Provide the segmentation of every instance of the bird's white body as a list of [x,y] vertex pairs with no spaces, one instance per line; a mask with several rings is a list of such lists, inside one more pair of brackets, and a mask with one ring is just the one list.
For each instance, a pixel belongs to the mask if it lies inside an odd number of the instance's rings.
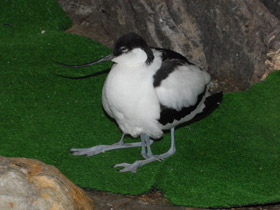
[[163,129],[169,129],[183,122],[193,118],[195,115],[203,110],[206,94],[196,109],[189,115],[179,121],[175,121],[164,126],[158,122],[160,115],[160,104],[173,109],[179,110],[183,107],[193,106],[197,101],[197,95],[203,91],[205,87],[210,81],[210,77],[207,73],[192,65],[186,66],[180,66],[163,81],[160,86],[155,88],[153,85],[154,76],[162,65],[161,52],[153,50],[154,58],[153,62],[149,65],[144,62],[136,62],[139,60],[146,60],[145,56],[143,57],[141,50],[129,55],[130,59],[126,59],[127,62],[114,64],[105,82],[103,89],[102,100],[104,109],[110,116],[116,120],[120,128],[124,133],[135,137],[143,133],[154,138],[161,138]]
[[110,116],[116,120],[121,130],[125,133],[135,137],[142,133],[155,137],[159,137],[163,134],[158,121],[160,114],[160,109],[159,100],[153,86],[153,76],[155,72],[161,65],[160,59],[156,59],[148,68],[145,62],[139,63],[135,62],[129,63],[114,64],[107,78],[103,87],[102,101],[104,109]]

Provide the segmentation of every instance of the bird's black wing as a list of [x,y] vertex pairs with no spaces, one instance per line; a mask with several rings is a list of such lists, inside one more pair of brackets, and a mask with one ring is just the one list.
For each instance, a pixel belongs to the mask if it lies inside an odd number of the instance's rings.
[[153,82],[154,87],[156,87],[160,86],[161,81],[167,78],[169,74],[173,72],[176,68],[177,67],[181,65],[195,65],[192,63],[186,58],[182,55],[178,53],[168,49],[156,48],[152,48],[162,53],[162,55],[161,53],[162,64],[160,68],[156,73],[154,76],[154,84]]
[[170,123],[172,124],[174,120],[179,121],[183,120],[189,115],[193,112],[198,112],[200,108],[196,111],[202,100],[207,92],[207,86],[210,80],[210,76],[185,58],[185,57],[171,50],[155,48],[155,50],[161,52],[161,56],[162,62],[161,66],[154,76],[154,80],[153,84],[156,91],[158,95],[161,109],[160,118],[158,121],[163,125]]

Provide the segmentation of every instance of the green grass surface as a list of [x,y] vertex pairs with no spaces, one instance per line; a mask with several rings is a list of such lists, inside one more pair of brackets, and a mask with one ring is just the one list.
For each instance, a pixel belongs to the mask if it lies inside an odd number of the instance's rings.
[[[80,76],[109,68],[111,64],[107,63],[84,69],[68,69],[53,64],[51,60],[74,64],[84,63],[108,54],[110,50],[86,38],[64,33],[71,23],[55,0],[10,0],[1,2],[0,17],[0,148],[0,155],[10,157],[19,156],[38,159],[46,163],[54,165],[79,186],[125,194],[140,194],[156,188],[165,193],[166,197],[174,204],[198,207],[224,207],[280,201],[280,171],[279,167],[280,149],[280,136],[279,109],[280,99],[279,94],[280,72],[275,72],[267,78],[265,82],[259,83],[242,92],[225,94],[223,103],[213,114],[204,120],[176,130],[175,134],[177,151],[175,155],[161,162],[155,162],[142,167],[136,174],[126,173],[119,173],[112,166],[118,163],[126,162],[131,163],[138,159],[142,159],[139,148],[113,151],[88,158],[81,156],[71,156],[69,148],[89,147],[99,144],[111,144],[120,140],[121,134],[118,128],[103,112],[101,102],[101,91],[106,75],[80,80],[70,80],[55,76],[54,73],[75,76]],[[167,151],[170,145],[170,135],[166,134],[161,141],[152,145],[153,153],[161,153]],[[128,142],[134,140],[127,138]]]

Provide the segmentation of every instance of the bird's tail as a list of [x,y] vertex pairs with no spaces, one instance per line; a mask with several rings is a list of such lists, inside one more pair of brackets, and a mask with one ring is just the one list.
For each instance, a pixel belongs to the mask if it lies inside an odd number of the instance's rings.
[[205,105],[205,107],[202,112],[197,114],[192,120],[187,123],[189,124],[198,121],[206,117],[212,113],[219,105],[222,102],[223,98],[223,93],[221,90],[220,92],[216,92],[211,94],[211,95],[206,98],[204,103]]

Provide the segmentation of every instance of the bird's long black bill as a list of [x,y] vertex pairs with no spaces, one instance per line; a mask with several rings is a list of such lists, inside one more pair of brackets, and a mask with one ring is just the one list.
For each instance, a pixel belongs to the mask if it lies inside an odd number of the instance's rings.
[[71,76],[66,76],[58,74],[55,74],[55,75],[63,78],[76,80],[81,79],[85,79],[96,76],[104,74],[109,73],[110,69],[108,69],[98,72],[93,73],[88,75],[75,77]]
[[85,64],[78,65],[74,65],[64,64],[59,62],[53,61],[57,64],[68,67],[74,68],[78,68],[90,66],[104,61],[108,61],[113,59],[114,57],[112,53],[111,55],[109,55],[105,57],[99,59],[95,61]]

